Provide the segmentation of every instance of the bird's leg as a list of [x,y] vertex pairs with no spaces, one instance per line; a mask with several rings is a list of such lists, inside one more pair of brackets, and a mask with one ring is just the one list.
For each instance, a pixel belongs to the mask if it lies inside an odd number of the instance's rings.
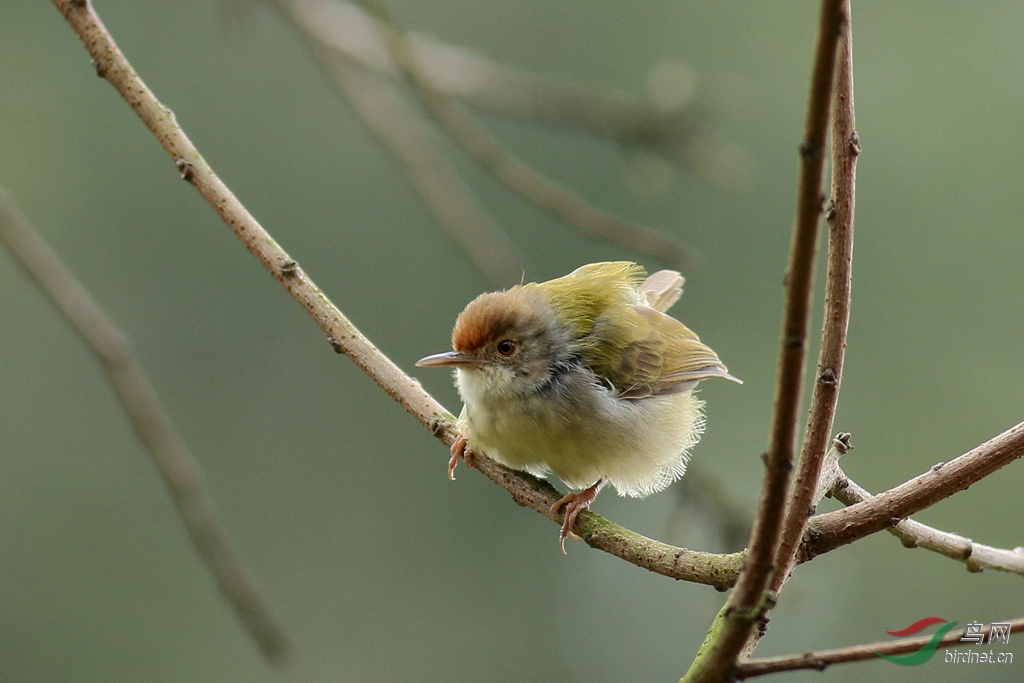
[[590,487],[578,492],[570,492],[553,504],[549,512],[550,517],[557,519],[560,510],[565,507],[564,516],[560,532],[560,542],[562,553],[566,553],[564,543],[567,537],[580,540],[579,536],[571,531],[580,512],[588,508],[596,498],[606,480],[602,479]]
[[465,435],[459,434],[453,442],[451,448],[451,456],[448,466],[448,478],[454,481],[454,471],[456,468],[459,460],[461,457],[469,468],[473,468],[473,453],[469,446],[468,441]]

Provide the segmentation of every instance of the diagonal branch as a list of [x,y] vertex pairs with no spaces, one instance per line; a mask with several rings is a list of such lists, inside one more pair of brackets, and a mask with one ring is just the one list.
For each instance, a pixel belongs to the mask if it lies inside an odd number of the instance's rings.
[[199,467],[168,416],[126,337],[16,208],[12,199],[0,189],[0,240],[68,322],[97,360],[106,374],[132,425],[168,489],[199,557],[206,565],[223,597],[234,610],[267,659],[275,663],[284,660],[292,650],[289,639],[268,606],[231,543],[216,514],[212,501],[205,491]]
[[[401,165],[409,181],[450,239],[459,245],[476,267],[496,285],[504,287],[519,282],[523,272],[522,257],[496,220],[476,201],[470,189],[455,170],[430,129],[418,114],[414,114],[398,95],[397,87],[386,78],[346,52],[335,49],[322,22],[327,3],[307,0],[276,0],[276,6],[295,29],[335,88],[343,95],[366,127],[384,146]],[[353,7],[348,7],[367,24],[365,29],[376,36],[367,19]]]
[[[891,641],[882,641],[794,655],[758,658],[753,658],[739,664],[732,673],[733,680],[741,680],[780,672],[800,670],[813,670],[822,671],[833,664],[876,659],[879,653],[890,656],[906,654],[919,651],[927,645],[933,636],[922,636]],[[938,648],[948,648],[960,644],[960,639],[966,635],[966,629],[947,632],[939,641]],[[998,623],[1009,624],[1009,633],[1018,633],[1024,630],[1024,617]]]
[[744,569],[730,598],[711,626],[707,637],[683,681],[688,683],[720,681],[735,663],[755,624],[773,603],[775,597],[766,591],[778,547],[792,462],[806,350],[806,341],[819,217],[821,210],[821,189],[828,116],[840,32],[843,21],[842,0],[824,0],[821,7],[819,29],[801,155],[798,203],[786,276],[785,309],[769,445],[765,458],[766,469]]
[[[592,87],[535,75],[488,59],[466,47],[444,43],[421,33],[409,32],[407,36],[419,70],[437,91],[470,105],[504,115],[538,123],[570,127],[632,147],[637,147],[661,154],[673,161],[687,163],[708,180],[728,185],[727,179],[743,169],[732,146],[701,126],[697,118],[682,107],[665,108],[647,99],[609,88]],[[309,35],[326,49],[385,76],[402,76],[374,20],[355,4],[332,0],[287,0],[291,8],[306,17]],[[723,175],[716,167],[723,163],[728,166],[740,165]]]
[[[1011,550],[982,544],[957,534],[937,529],[911,519],[903,519],[887,531],[900,539],[906,548],[920,547],[964,563],[970,572],[980,572],[985,568],[1024,575],[1024,547],[1019,546]],[[869,500],[874,496],[849,478],[837,464],[837,475],[830,493],[833,497],[849,506]]]
[[[114,87],[173,158],[182,178],[192,185],[258,261],[287,290],[323,330],[336,352],[345,354],[384,391],[448,446],[455,440],[454,417],[378,349],[342,314],[293,259],[286,253],[217,176],[175,120],[173,113],[155,97],[131,66],[87,0],[51,0],[85,45],[99,74]],[[742,559],[740,554],[720,555],[690,551],[647,539],[588,511],[580,515],[576,528],[590,545],[634,564],[673,578],[711,585],[723,590],[734,584]],[[546,515],[560,496],[553,486],[524,473],[511,471],[479,454],[473,462],[484,474],[510,492],[516,502]]]
[[947,463],[936,465],[928,471],[900,485],[847,508],[815,516],[810,519],[801,547],[801,560],[805,561],[870,534],[892,527],[901,520],[942,500],[966,488],[1013,461],[1024,456],[1024,421],[979,446]]
[[628,220],[592,206],[583,197],[555,182],[510,154],[471,117],[462,106],[437,89],[432,81],[423,74],[409,41],[380,0],[358,0],[358,4],[373,16],[395,62],[424,108],[454,141],[495,178],[527,200],[554,215],[583,234],[639,252],[680,270],[686,270],[690,260],[687,251],[672,237],[650,227]]

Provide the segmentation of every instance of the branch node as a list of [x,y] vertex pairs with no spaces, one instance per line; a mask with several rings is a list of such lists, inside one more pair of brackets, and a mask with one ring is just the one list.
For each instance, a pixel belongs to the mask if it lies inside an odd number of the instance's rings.
[[931,466],[930,470],[931,472],[935,472],[942,468],[945,464],[945,462],[941,461]]
[[[850,450],[855,449],[851,442],[852,434],[848,432],[839,432],[834,438],[832,444],[836,448],[840,455],[845,455]],[[843,486],[848,484],[844,482]]]
[[818,379],[819,384],[834,387],[839,385],[839,381],[835,371],[833,368],[825,368],[820,375]]
[[92,58],[91,63],[98,77],[105,78],[107,71],[105,66],[101,64],[99,60]]
[[441,437],[451,426],[451,416],[443,413],[434,413],[429,420],[428,428],[435,437]]
[[188,161],[182,158],[175,160],[175,164],[179,171],[183,180],[190,183],[194,180],[195,170],[194,166]]
[[853,155],[857,156],[861,153],[862,149],[858,133],[855,130],[850,136],[848,143],[849,149]]
[[298,265],[296,261],[289,258],[285,258],[280,261],[279,266],[280,272],[283,277],[288,278],[294,277],[298,271]]
[[826,204],[824,213],[826,221],[832,223],[838,215],[838,210],[834,199],[829,199]]

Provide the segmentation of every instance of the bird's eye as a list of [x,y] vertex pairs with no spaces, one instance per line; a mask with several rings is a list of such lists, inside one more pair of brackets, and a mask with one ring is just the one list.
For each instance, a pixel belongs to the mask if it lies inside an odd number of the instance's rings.
[[497,348],[498,353],[504,356],[510,356],[516,352],[517,348],[516,342],[506,339],[499,342],[498,341]]

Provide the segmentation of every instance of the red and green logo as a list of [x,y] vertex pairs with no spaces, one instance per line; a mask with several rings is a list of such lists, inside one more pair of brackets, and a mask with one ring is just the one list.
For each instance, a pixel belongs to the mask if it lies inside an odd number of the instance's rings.
[[929,641],[918,650],[909,654],[895,656],[885,654],[872,650],[874,654],[892,663],[904,666],[912,666],[919,665],[929,660],[935,653],[943,636],[955,626],[957,622],[948,622],[944,619],[936,617],[925,617],[902,629],[895,631],[885,631],[890,635],[900,637],[914,635],[935,624],[943,624],[932,636]]

